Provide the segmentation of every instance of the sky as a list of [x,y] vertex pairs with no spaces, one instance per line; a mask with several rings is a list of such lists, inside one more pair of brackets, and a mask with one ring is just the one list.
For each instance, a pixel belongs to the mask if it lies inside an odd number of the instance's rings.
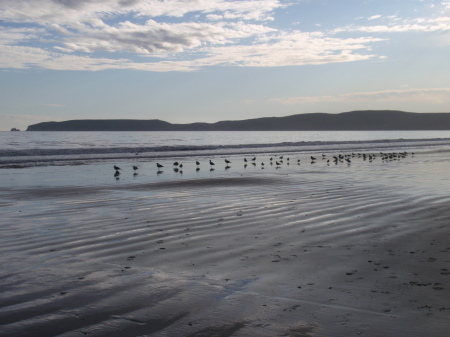
[[141,0],[0,0],[0,130],[25,129],[28,125],[41,122],[80,119],[159,119],[174,123],[211,122],[319,112],[334,113],[356,110],[398,110],[416,112],[450,112],[450,0]]

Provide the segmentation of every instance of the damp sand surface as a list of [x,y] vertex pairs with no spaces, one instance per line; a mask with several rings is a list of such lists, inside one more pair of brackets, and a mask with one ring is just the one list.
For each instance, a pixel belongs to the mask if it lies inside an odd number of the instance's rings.
[[244,168],[242,160],[234,157],[228,170],[217,159],[214,172],[204,161],[198,172],[194,162],[185,164],[184,173],[175,172],[169,163],[165,163],[165,170],[157,175],[154,163],[141,163],[138,176],[122,162],[121,176],[114,178],[110,165],[91,165],[4,170],[0,193],[0,336],[113,336],[221,337],[234,336],[448,336],[450,332],[450,200],[449,152],[432,152],[390,161],[353,159],[350,165],[342,163],[328,165],[320,158],[312,164],[304,158],[299,166],[293,157],[290,164],[270,165],[267,157],[264,170],[260,165]]

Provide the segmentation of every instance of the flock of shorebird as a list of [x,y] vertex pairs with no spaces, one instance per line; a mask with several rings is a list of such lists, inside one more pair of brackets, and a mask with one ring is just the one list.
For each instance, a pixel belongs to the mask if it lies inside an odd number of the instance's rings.
[[[384,152],[365,154],[367,153],[361,153],[341,154],[330,156],[323,154],[321,156],[321,160],[325,162],[328,166],[331,163],[337,164],[342,163],[349,165],[352,163],[352,159],[357,158],[361,158],[365,161],[371,162],[379,157],[383,161],[387,161],[400,160],[407,157],[409,155],[414,156],[414,152],[410,153],[406,152],[396,152],[384,153]],[[272,156],[268,161],[268,165],[274,166],[278,169],[285,161],[287,165],[290,165],[290,158],[285,156]],[[183,173],[183,163],[175,161],[172,165],[174,171],[176,172]],[[244,168],[246,168],[250,162],[251,166],[256,166],[256,156],[250,159],[244,158]],[[114,164],[115,173],[114,176],[119,177],[121,168]],[[228,159],[224,159],[226,165],[224,169],[229,169],[232,162]],[[159,163],[156,163],[158,173],[162,173],[163,165]],[[215,164],[212,160],[209,160],[210,170],[214,171]],[[313,156],[310,156],[311,164],[315,164],[317,162],[317,158]],[[200,171],[200,162],[196,160],[196,171]],[[133,168],[135,176],[139,167],[134,165]],[[301,165],[301,159],[297,159],[297,165]],[[261,168],[264,169],[265,163],[261,161]]]

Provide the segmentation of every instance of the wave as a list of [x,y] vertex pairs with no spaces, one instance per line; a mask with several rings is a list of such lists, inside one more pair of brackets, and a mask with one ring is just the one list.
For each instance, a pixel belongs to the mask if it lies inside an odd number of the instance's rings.
[[40,149],[0,150],[0,168],[9,167],[21,167],[49,165],[71,165],[97,161],[128,159],[131,157],[148,158],[202,156],[227,155],[235,155],[249,153],[267,153],[296,152],[301,153],[351,151],[384,151],[409,148],[418,149],[446,148],[450,146],[450,138],[435,138],[431,139],[392,139],[361,141],[309,141],[256,144],[204,145],[188,145],[136,147],[116,147]]

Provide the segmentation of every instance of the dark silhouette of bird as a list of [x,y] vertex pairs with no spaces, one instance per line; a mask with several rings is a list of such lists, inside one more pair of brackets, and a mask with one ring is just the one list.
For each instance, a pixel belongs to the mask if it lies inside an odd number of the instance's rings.
[[197,173],[200,169],[198,166],[196,169]]
[[174,166],[178,166],[180,164],[178,162],[174,162],[173,164]]
[[198,161],[196,161],[196,165],[200,165],[200,162]]
[[228,164],[232,163],[230,162],[232,161],[230,161],[226,159],[225,158],[225,163]]
[[274,159],[271,157],[270,160],[271,161]]
[[139,169],[138,168],[137,166],[133,166],[133,168],[135,171]]
[[250,160],[254,161],[256,160],[256,157],[255,157]]
[[121,168],[115,165],[114,164],[114,168],[117,172],[117,170],[121,170]]
[[183,164],[181,163],[178,167],[181,169],[182,167],[183,169]]
[[311,160],[314,161],[316,160],[316,158],[312,156],[311,155]]
[[116,170],[114,176],[117,177],[120,175],[120,171],[118,170]]
[[248,159],[244,158],[244,162],[247,162],[247,160]]
[[209,160],[209,164],[212,166],[215,165],[211,160]]
[[158,168],[160,168],[164,167],[164,166],[158,163],[156,164]]

